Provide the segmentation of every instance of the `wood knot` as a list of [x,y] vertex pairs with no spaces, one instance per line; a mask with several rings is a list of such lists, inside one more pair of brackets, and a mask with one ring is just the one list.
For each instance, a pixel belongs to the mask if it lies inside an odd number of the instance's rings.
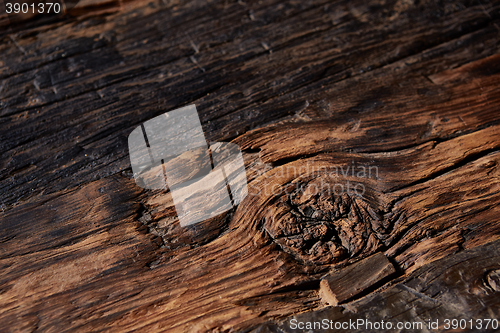
[[275,243],[300,262],[307,264],[335,264],[354,257],[364,256],[374,253],[381,245],[381,241],[377,238],[375,230],[382,228],[381,220],[378,213],[356,189],[354,184],[342,180],[311,176],[309,179],[292,182],[283,186],[284,191],[276,201],[270,206],[262,220],[263,226]]

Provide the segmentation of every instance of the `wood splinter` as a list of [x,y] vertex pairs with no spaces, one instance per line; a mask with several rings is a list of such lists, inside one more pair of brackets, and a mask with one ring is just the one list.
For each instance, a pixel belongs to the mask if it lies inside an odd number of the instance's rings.
[[395,268],[383,253],[379,252],[340,270],[332,272],[323,278],[320,283],[320,295],[323,301],[329,305],[335,306],[353,298],[396,272]]

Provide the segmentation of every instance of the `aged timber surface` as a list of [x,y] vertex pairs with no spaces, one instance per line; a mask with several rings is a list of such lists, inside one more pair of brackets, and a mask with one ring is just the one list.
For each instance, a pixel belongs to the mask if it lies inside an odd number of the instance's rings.
[[[21,17],[15,22],[0,14],[0,330],[8,332],[103,331],[201,332],[210,331],[290,331],[290,319],[311,320],[322,319],[423,320],[500,318],[499,246],[500,236],[500,3],[493,1],[208,1],[88,1],[83,1],[63,17]],[[250,194],[236,209],[190,228],[180,228],[169,192],[141,190],[132,178],[126,138],[136,126],[164,112],[195,103],[208,141],[235,141],[243,151]],[[327,291],[336,298],[322,296],[322,281],[342,281],[341,276],[351,276],[352,284],[344,287],[333,284]],[[363,281],[350,274],[361,268]],[[444,325],[428,331],[445,331]]]

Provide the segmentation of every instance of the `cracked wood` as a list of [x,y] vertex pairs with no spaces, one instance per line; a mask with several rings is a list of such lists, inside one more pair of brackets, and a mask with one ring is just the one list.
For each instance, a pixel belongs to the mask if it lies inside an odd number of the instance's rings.
[[[441,319],[455,315],[498,316],[498,274],[500,138],[499,43],[500,5],[492,1],[419,1],[312,1],[284,2],[267,0],[258,2],[191,1],[182,4],[176,1],[132,2],[110,8],[108,2],[87,3],[76,15],[55,20],[35,20],[0,32],[0,224],[0,325],[15,331],[93,330],[194,332],[248,330],[260,324],[279,326],[279,319],[316,309],[338,318],[370,317],[380,300],[393,299],[384,309],[390,312],[396,305],[407,308],[412,300]],[[134,185],[127,153],[127,135],[139,124],[169,110],[196,103],[208,141],[232,140],[242,148],[251,193],[236,209],[192,227],[180,229],[169,191],[145,191]],[[346,272],[376,253],[383,253],[396,267],[400,277],[381,287],[377,284],[329,309],[319,295],[321,278],[330,271]],[[451,289],[457,298],[447,305],[450,294]]]

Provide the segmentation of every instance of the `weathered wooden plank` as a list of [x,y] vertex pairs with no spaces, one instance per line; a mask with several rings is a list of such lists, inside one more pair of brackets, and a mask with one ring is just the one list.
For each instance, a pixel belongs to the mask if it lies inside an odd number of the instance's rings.
[[[350,310],[372,315],[377,302],[386,301],[389,317],[408,319],[418,317],[420,307],[428,319],[437,305],[439,319],[462,312],[464,318],[494,317],[498,308],[497,286],[499,223],[499,97],[498,46],[499,5],[494,2],[383,2],[375,1],[223,2],[131,2],[116,13],[96,14],[49,23],[37,22],[27,28],[0,35],[0,187],[1,199],[0,227],[0,326],[14,330],[131,331],[218,331],[245,330],[262,322],[325,307],[319,295],[321,276],[335,268],[341,275],[365,258],[382,251],[401,272],[402,278],[363,298],[324,310],[334,318],[356,318]],[[180,228],[169,192],[140,190],[132,179],[127,152],[127,136],[137,125],[165,111],[196,102],[208,141],[233,139],[243,150],[251,194],[237,209],[190,228]],[[456,299],[446,302],[454,293],[467,292],[464,305]],[[343,187],[344,191],[330,193],[320,186]],[[373,174],[358,175],[362,168],[376,168]],[[407,302],[418,304],[415,312]],[[463,284],[455,277],[464,274]]]

